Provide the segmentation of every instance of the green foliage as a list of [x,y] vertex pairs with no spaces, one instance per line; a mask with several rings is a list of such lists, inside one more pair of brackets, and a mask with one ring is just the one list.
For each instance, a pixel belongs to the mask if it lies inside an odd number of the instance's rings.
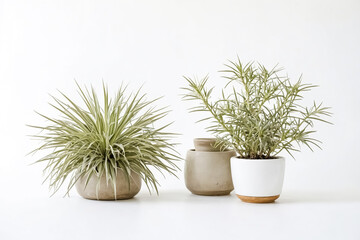
[[168,112],[165,108],[157,109],[151,106],[156,100],[147,101],[144,95],[140,95],[140,90],[127,96],[125,95],[126,87],[121,87],[113,100],[109,98],[107,86],[103,85],[103,107],[92,87],[90,91],[87,87],[83,89],[77,84],[79,93],[85,107],[83,108],[61,92],[63,100],[53,97],[55,104],[49,104],[60,113],[61,117],[53,118],[39,114],[50,123],[46,126],[30,126],[41,130],[41,132],[33,137],[42,141],[42,145],[33,152],[50,148],[51,152],[37,161],[47,163],[44,171],[47,177],[44,181],[49,180],[54,193],[58,191],[66,179],[69,178],[69,183],[67,189],[67,194],[80,177],[86,177],[87,181],[94,175],[100,177],[105,175],[108,183],[113,184],[116,190],[116,175],[119,168],[123,170],[129,181],[131,171],[139,173],[150,191],[154,189],[158,192],[157,187],[158,183],[149,167],[149,165],[160,171],[164,170],[174,175],[177,167],[173,161],[179,160],[173,144],[169,143],[175,134],[163,131],[169,124],[156,129],[153,124],[164,117]]
[[231,147],[235,149],[241,158],[263,159],[276,157],[281,151],[285,150],[292,156],[292,151],[299,151],[300,144],[304,144],[312,150],[314,146],[320,148],[320,141],[311,137],[315,131],[311,129],[316,121],[327,122],[323,117],[330,116],[329,108],[315,103],[307,108],[302,105],[303,94],[317,86],[302,83],[301,78],[293,85],[287,76],[278,76],[282,69],[274,68],[270,71],[260,64],[249,63],[244,65],[238,58],[238,62],[231,62],[226,65],[227,69],[223,71],[226,75],[227,83],[219,100],[212,102],[210,97],[214,88],[206,89],[208,77],[198,80],[185,77],[188,83],[188,87],[184,88],[186,92],[183,99],[199,101],[199,105],[190,109],[191,112],[207,112],[211,115],[199,121],[211,120],[211,125],[206,129],[218,137],[217,144],[224,148]]

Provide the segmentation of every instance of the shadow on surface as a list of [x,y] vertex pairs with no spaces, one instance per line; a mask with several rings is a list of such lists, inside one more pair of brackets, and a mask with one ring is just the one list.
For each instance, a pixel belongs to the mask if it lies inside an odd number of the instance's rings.
[[151,195],[147,192],[143,192],[139,193],[134,200],[141,202],[184,202],[188,201],[193,203],[196,202],[203,203],[201,204],[208,203],[212,203],[214,202],[231,200],[236,199],[233,194],[226,195],[222,196],[205,196],[197,195],[193,194],[188,191],[184,190],[166,190],[159,192],[159,195],[155,194],[157,193],[152,193]]
[[[266,204],[258,203],[256,204],[243,202],[236,197],[234,191],[230,195],[218,196],[204,196],[192,194],[188,191],[178,189],[180,190],[166,190],[160,191],[158,196],[155,192],[150,195],[148,191],[142,191],[133,198],[131,199],[112,201],[100,201],[100,202],[112,204],[115,202],[118,203],[126,203],[130,204],[135,203],[172,203],[181,202],[186,204],[186,202],[205,204],[210,204],[222,202],[222,203],[227,202],[228,203],[232,202],[253,205],[270,205],[274,204],[276,205],[296,203],[360,203],[360,192],[340,191],[329,192],[311,191],[284,191],[274,203]],[[83,201],[95,202],[98,200],[92,200],[84,199],[78,196]]]

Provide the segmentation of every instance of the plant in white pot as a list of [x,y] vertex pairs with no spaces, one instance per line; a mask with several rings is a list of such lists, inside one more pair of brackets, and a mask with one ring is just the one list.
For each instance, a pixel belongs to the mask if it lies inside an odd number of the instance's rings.
[[302,143],[312,150],[314,146],[319,148],[320,141],[312,137],[314,132],[313,128],[314,122],[328,122],[324,118],[330,116],[329,108],[315,103],[308,107],[303,106],[303,94],[316,86],[302,83],[301,78],[293,84],[287,76],[280,76],[281,69],[274,68],[268,71],[263,65],[251,63],[243,64],[239,61],[229,63],[226,70],[220,71],[231,75],[223,76],[227,81],[226,85],[222,91],[221,98],[216,101],[211,101],[210,97],[214,88],[206,88],[208,76],[201,80],[194,80],[190,78],[185,78],[189,84],[186,89],[185,100],[196,100],[201,103],[193,108],[193,112],[202,111],[209,112],[211,116],[201,120],[212,120],[212,125],[206,129],[216,135],[218,140],[216,145],[233,148],[238,156],[231,158],[231,171],[236,194],[242,201],[259,203],[272,202],[278,198],[282,189],[285,166],[285,159],[279,155],[283,150],[293,156],[292,151],[299,151],[299,147]]
[[169,124],[156,128],[152,125],[167,115],[168,111],[163,108],[157,109],[152,105],[156,100],[146,100],[146,95],[142,95],[139,91],[126,95],[126,87],[120,88],[113,99],[109,99],[108,88],[103,84],[103,99],[98,98],[94,89],[82,88],[78,85],[78,92],[83,104],[78,104],[62,93],[62,100],[53,96],[54,104],[49,104],[61,115],[55,119],[39,113],[49,123],[45,126],[30,126],[42,131],[33,137],[40,139],[42,143],[34,152],[41,150],[46,150],[47,154],[36,162],[46,162],[44,172],[55,194],[68,178],[67,195],[74,185],[81,196],[90,199],[107,200],[126,199],[131,198],[139,192],[142,179],[150,190],[155,189],[158,193],[158,183],[151,169],[163,170],[174,175],[177,168],[174,161],[179,160],[174,149],[174,145],[170,141],[174,134],[163,131]]

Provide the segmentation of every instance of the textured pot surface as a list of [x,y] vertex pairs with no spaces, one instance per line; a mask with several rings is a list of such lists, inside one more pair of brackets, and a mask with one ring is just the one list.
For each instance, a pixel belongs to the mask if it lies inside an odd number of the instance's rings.
[[274,159],[243,159],[235,157],[231,157],[231,171],[236,195],[242,200],[246,202],[263,203],[272,202],[278,198],[282,190],[285,167],[285,160],[282,156]]
[[140,175],[132,171],[130,177],[130,188],[129,188],[127,180],[122,170],[118,168],[116,183],[116,197],[114,192],[114,188],[110,180],[108,185],[106,182],[106,177],[102,175],[100,182],[98,190],[98,194],[96,194],[96,190],[99,178],[94,175],[90,178],[88,183],[85,188],[86,177],[82,177],[78,180],[76,184],[76,188],[79,194],[83,197],[87,199],[102,200],[111,200],[128,199],[133,197],[140,191],[141,185],[141,179]]
[[197,151],[193,150],[189,150],[186,157],[184,175],[185,173],[185,182],[186,186],[192,193],[200,195],[227,195],[234,189],[231,176],[230,162],[230,158],[236,155],[235,151],[212,152]]
[[216,139],[217,138],[195,138],[194,141],[195,151],[206,151],[211,152],[216,151],[220,151],[220,147],[215,147]]

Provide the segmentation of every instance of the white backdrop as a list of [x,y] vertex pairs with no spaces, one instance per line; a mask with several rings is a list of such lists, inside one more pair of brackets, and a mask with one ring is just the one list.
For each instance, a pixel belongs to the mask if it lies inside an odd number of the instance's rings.
[[[270,1],[204,1],[145,0],[139,1],[79,1],[0,0],[0,150],[0,184],[3,195],[0,200],[10,205],[12,201],[5,199],[38,198],[48,201],[62,197],[63,191],[48,199],[49,193],[46,184],[42,185],[41,165],[27,166],[41,155],[24,156],[38,144],[29,140],[26,134],[35,133],[24,124],[39,124],[42,120],[33,112],[54,113],[46,102],[50,101],[49,93],[57,95],[57,88],[76,99],[75,78],[82,86],[91,84],[99,90],[103,79],[114,92],[122,82],[128,83],[133,90],[144,84],[143,89],[150,97],[164,96],[158,106],[169,105],[173,111],[167,119],[175,122],[170,130],[183,134],[175,141],[180,143],[178,150],[184,158],[187,149],[192,148],[192,138],[209,136],[204,130],[206,124],[194,124],[200,117],[196,114],[187,114],[191,103],[181,101],[181,90],[186,84],[182,76],[210,76],[210,83],[222,87],[219,71],[227,61],[236,59],[237,55],[245,62],[254,60],[271,67],[279,63],[294,81],[302,74],[305,82],[321,85],[307,96],[332,107],[334,125],[317,124],[317,137],[323,141],[323,150],[312,153],[306,149],[300,153],[295,154],[297,161],[287,158],[287,167],[283,192],[293,192],[299,201],[314,192],[324,196],[345,196],[350,199],[360,194],[360,161],[358,153],[360,130],[358,120],[360,116],[359,106],[360,102],[359,87],[360,65],[360,1],[343,0],[323,1],[317,0],[295,1],[276,0]],[[160,195],[185,188],[181,172],[178,179],[173,177],[163,178],[159,175],[161,184]]]

